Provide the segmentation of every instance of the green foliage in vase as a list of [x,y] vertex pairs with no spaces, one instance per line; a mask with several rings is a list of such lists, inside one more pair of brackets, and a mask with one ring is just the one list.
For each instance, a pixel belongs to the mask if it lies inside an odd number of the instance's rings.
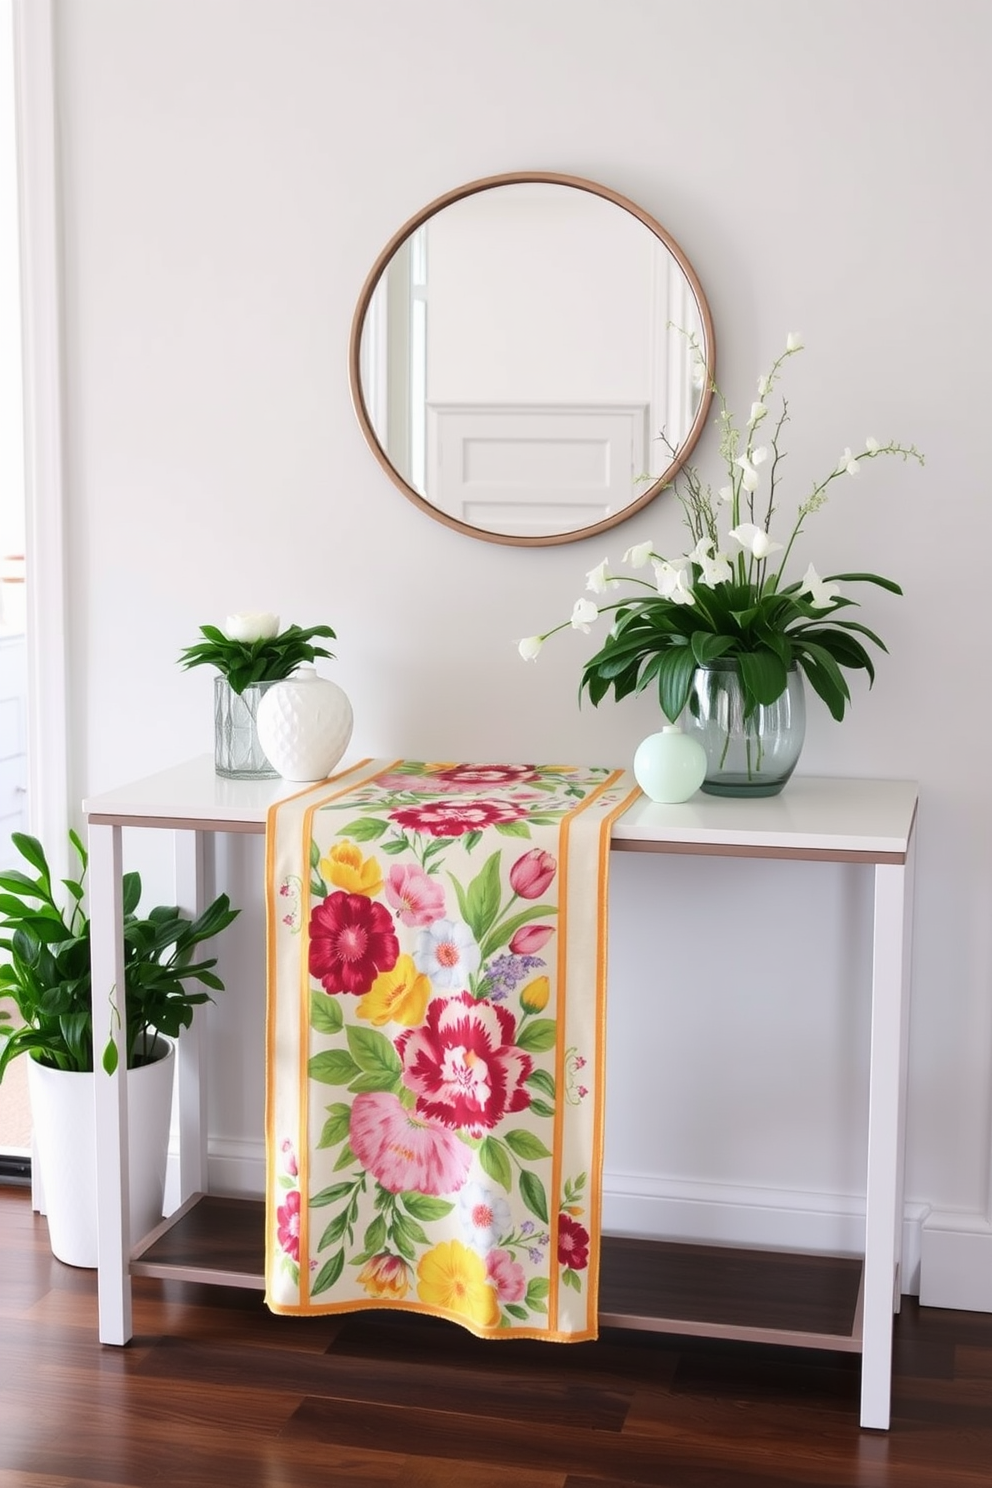
[[279,632],[279,616],[265,612],[229,614],[223,630],[210,624],[200,627],[203,640],[183,649],[180,655],[180,664],[186,669],[199,665],[212,665],[226,678],[232,690],[240,696],[248,686],[256,683],[282,680],[290,676],[300,664],[314,661],[316,657],[333,658],[334,653],[314,643],[315,638],[336,639],[335,631],[326,624],[303,629],[295,625]]
[[[719,405],[720,454],[729,479],[715,494],[694,466],[684,465],[671,483],[683,509],[685,524],[696,546],[674,558],[658,554],[649,540],[627,550],[622,561],[634,570],[651,566],[654,580],[610,572],[608,559],[587,573],[587,593],[623,596],[604,603],[580,597],[569,620],[518,642],[523,659],[534,659],[549,636],[570,627],[587,632],[601,613],[613,612],[610,634],[584,666],[579,691],[597,705],[611,690],[617,700],[655,684],[663,713],[674,723],[686,705],[695,669],[723,659],[737,664],[747,715],[782,696],[790,668],[797,666],[837,720],[842,719],[851,694],[844,671],[863,671],[873,683],[874,665],[865,643],[887,650],[877,633],[845,613],[858,603],[842,592],[841,585],[872,584],[899,596],[900,585],[875,573],[856,571],[819,575],[811,562],[801,578],[788,579],[785,569],[808,516],[824,505],[834,480],[858,476],[864,463],[889,454],[925,463],[916,447],[869,438],[857,454],[847,447],[834,468],[800,502],[791,530],[782,542],[772,536],[783,455],[780,440],[789,417],[787,400],[780,395],[776,414],[769,409],[784,363],[803,348],[798,336],[790,333],[785,349],[758,383],[757,396],[742,432],[736,423],[717,384],[710,383]],[[705,374],[705,361],[694,337],[688,337],[698,371]]]
[[[88,855],[78,835],[70,829],[69,838],[80,865],[77,878],[61,880],[67,897],[61,905],[53,893],[52,874],[40,841],[26,834],[13,833],[11,840],[34,874],[13,870],[0,873],[0,949],[7,959],[0,965],[0,998],[13,1001],[21,1021],[16,1025],[9,1012],[0,1008],[0,1080],[11,1059],[28,1052],[48,1067],[71,1071],[90,1071],[94,1069],[90,921],[83,907]],[[195,1007],[212,999],[206,989],[223,990],[223,983],[215,973],[216,957],[193,961],[192,949],[227,927],[238,914],[222,894],[194,920],[173,906],[156,906],[144,918],[137,913],[142,885],[138,873],[125,873],[122,882],[127,1068],[146,1063],[158,1032],[174,1037],[191,1023]],[[117,1065],[117,1046],[112,1038],[103,1054],[103,1066],[111,1074]]]

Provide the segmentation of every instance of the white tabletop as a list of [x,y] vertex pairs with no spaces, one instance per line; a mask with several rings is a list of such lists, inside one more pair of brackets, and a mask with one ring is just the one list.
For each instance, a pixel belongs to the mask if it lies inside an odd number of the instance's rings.
[[[918,795],[917,785],[910,781],[839,779],[796,775],[778,796],[758,799],[724,798],[699,793],[683,805],[660,805],[640,796],[612,828],[613,846],[627,849],[855,859],[874,862],[903,861],[912,832]],[[175,767],[85,800],[82,807],[90,821],[116,824],[256,832],[264,830],[268,808],[275,802],[306,787],[280,778],[261,781],[230,780],[215,774],[213,757],[207,753]]]

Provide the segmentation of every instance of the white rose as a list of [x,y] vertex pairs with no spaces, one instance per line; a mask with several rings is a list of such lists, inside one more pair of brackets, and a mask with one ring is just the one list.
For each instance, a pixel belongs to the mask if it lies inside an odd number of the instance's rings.
[[279,632],[279,616],[268,612],[239,612],[227,616],[224,628],[224,632],[229,639],[247,644],[260,640],[273,638]]

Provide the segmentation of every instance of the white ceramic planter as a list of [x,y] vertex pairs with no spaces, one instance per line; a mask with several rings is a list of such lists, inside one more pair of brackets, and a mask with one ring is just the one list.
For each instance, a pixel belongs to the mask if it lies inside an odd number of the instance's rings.
[[[50,1069],[28,1057],[28,1076],[34,1137],[40,1168],[52,1251],[59,1260],[76,1267],[97,1267],[97,1240],[95,1080],[108,1078],[102,1069],[87,1074]],[[159,1034],[158,1042],[167,1049],[162,1059],[127,1072],[131,1238],[134,1243],[162,1220],[175,1064],[175,1043]]]
[[337,684],[320,676],[312,666],[302,665],[291,678],[272,684],[259,702],[256,721],[258,739],[269,761],[284,779],[301,782],[319,781],[327,777],[343,756],[352,735],[353,715],[349,698]]

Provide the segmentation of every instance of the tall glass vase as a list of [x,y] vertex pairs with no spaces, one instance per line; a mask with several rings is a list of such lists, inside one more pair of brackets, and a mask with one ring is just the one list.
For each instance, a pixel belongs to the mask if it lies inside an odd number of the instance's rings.
[[259,742],[256,727],[257,708],[262,696],[274,683],[270,681],[251,684],[240,694],[234,692],[224,676],[214,678],[215,773],[231,779],[266,779],[278,777],[278,772],[270,763]]
[[781,791],[792,774],[799,759],[805,735],[805,701],[802,674],[795,665],[789,670],[786,690],[773,704],[759,705],[746,715],[737,661],[723,658],[696,670],[682,723],[685,733],[700,740],[707,754],[707,768],[701,791],[720,796],[749,797],[773,796]]

